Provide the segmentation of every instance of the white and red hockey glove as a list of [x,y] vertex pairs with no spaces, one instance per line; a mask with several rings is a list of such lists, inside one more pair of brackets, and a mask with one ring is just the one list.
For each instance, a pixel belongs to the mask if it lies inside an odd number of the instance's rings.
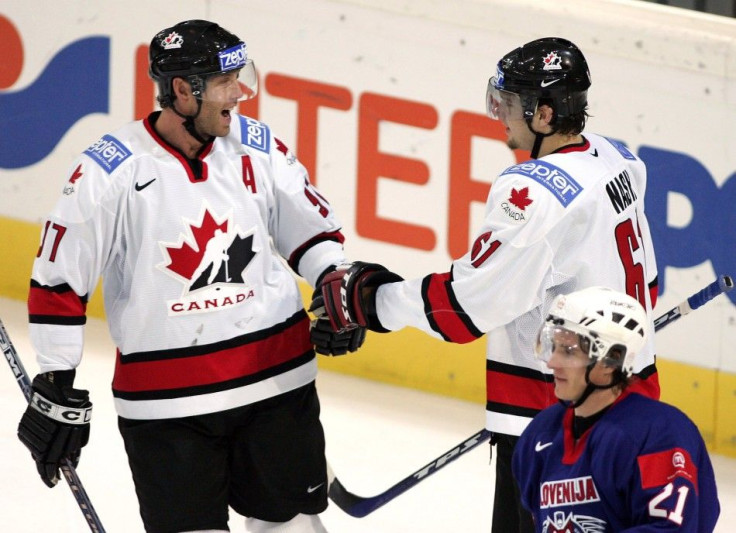
[[376,291],[379,286],[388,283],[402,281],[403,278],[378,264],[361,262],[355,262],[338,266],[336,270],[325,275],[321,285],[321,290],[316,291],[309,310],[316,315],[318,319],[328,318],[332,329],[337,332],[348,331],[358,327],[363,327],[378,332],[389,332],[381,324],[377,316],[375,307]]

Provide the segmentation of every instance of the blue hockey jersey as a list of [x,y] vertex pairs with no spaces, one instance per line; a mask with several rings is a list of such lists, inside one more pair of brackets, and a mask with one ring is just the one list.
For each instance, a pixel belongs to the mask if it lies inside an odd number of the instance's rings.
[[687,416],[673,406],[633,393],[624,392],[602,417],[576,441],[572,432],[574,409],[559,404],[542,411],[523,433],[515,450],[512,469],[520,487],[522,502],[533,514],[537,531],[547,533],[559,532],[572,533],[675,530],[685,532],[704,533],[713,531],[720,511],[713,469],[704,443],[697,428]]

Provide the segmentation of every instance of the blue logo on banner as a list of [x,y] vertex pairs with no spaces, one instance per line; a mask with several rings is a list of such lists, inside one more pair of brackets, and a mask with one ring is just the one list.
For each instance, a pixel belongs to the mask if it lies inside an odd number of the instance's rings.
[[45,68],[31,84],[16,91],[0,91],[0,114],[3,126],[0,130],[0,168],[9,169],[23,168],[41,161],[51,153],[61,139],[77,121],[92,113],[107,113],[109,109],[110,37],[89,37],[72,42],[53,56]]
[[86,150],[84,153],[90,157],[96,162],[110,175],[125,159],[127,159],[132,153],[116,138],[109,135],[105,135]]
[[505,170],[501,175],[512,174],[519,174],[530,178],[536,181],[548,189],[565,208],[572,202],[583,189],[571,176],[560,168],[540,160],[530,160],[530,161],[512,166]]

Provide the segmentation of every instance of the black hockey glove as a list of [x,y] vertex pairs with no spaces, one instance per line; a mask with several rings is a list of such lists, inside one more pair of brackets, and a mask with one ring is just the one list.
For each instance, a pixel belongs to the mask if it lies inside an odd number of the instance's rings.
[[311,342],[315,347],[316,352],[323,355],[337,356],[356,351],[363,344],[366,334],[366,328],[360,326],[340,332],[336,332],[332,329],[329,319],[325,317],[313,320],[311,324],[310,331]]
[[18,436],[21,441],[31,452],[41,478],[47,486],[54,487],[59,479],[59,469],[63,460],[69,458],[75,467],[78,463],[82,447],[88,443],[92,408],[88,391],[72,388],[75,370],[49,372],[37,375],[32,382],[33,395],[30,403],[22,417],[18,427]]
[[336,270],[325,275],[321,285],[321,290],[316,291],[309,310],[316,315],[318,319],[329,318],[330,326],[335,332],[343,332],[351,330],[357,327],[366,327],[371,330],[379,332],[387,332],[378,319],[375,308],[376,289],[382,284],[403,281],[401,277],[378,264],[359,262],[355,262],[339,266]]

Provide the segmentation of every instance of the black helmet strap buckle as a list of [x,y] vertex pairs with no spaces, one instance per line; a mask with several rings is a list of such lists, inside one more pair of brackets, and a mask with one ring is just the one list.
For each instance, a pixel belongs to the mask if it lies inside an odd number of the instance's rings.
[[210,142],[215,138],[211,136],[207,140],[197,132],[194,121],[200,114],[202,106],[202,93],[204,89],[204,80],[199,76],[191,76],[185,79],[190,85],[192,89],[192,93],[196,100],[197,104],[197,111],[192,115],[186,115],[180,112],[176,107],[176,96],[172,94],[173,96],[170,108],[179,116],[184,119],[183,125],[187,132],[195,139],[202,144],[206,144]]

